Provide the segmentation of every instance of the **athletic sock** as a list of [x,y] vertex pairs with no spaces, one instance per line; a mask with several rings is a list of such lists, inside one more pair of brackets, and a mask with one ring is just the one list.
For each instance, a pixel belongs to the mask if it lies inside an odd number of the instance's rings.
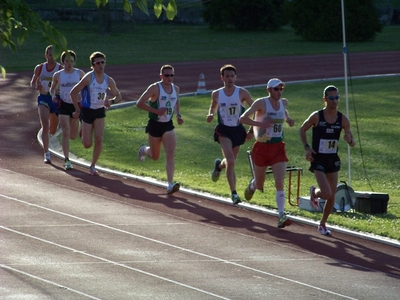
[[276,194],[276,201],[279,214],[284,212],[285,198],[285,192],[283,191],[277,191]]

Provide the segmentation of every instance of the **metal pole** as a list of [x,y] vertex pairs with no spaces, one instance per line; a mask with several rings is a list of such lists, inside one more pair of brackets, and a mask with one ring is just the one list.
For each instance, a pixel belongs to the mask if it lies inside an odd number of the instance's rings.
[[[346,111],[346,115],[350,120],[349,115],[348,96],[347,67],[347,57],[346,38],[345,21],[344,4],[344,0],[341,0],[342,20],[342,27],[343,45],[344,65],[345,88]],[[350,152],[350,147],[351,146],[347,145],[347,153],[348,161],[347,159],[348,167],[348,185],[351,185],[351,166],[350,159],[351,161]]]

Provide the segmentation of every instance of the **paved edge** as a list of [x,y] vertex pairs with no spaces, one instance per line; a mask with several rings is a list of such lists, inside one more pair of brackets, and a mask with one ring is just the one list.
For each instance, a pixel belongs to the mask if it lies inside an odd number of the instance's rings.
[[[337,232],[380,243],[395,247],[400,248],[400,241],[372,234],[350,230],[345,228],[333,225],[328,225],[327,227]],[[132,174],[124,173],[119,171],[96,166],[96,169],[104,173],[113,175],[145,183],[164,188],[167,188],[167,183],[148,177],[142,177]],[[181,187],[179,192],[204,199],[218,202],[229,205],[232,205],[232,200],[208,193],[201,192]],[[269,209],[253,204],[242,202],[234,206],[245,209],[274,216],[278,215],[277,211]],[[57,138],[58,134],[56,134],[50,137],[49,151],[56,157],[62,160],[64,158],[61,146]],[[290,218],[296,222],[316,227],[319,223],[316,221],[297,216],[290,215]],[[78,158],[70,152],[70,159],[73,163],[82,167],[90,168],[90,163],[82,159]],[[289,81],[285,84],[303,83],[306,82],[316,82],[332,80],[339,80],[344,78],[340,77],[338,78],[331,78],[322,80],[318,79],[302,81]],[[400,73],[396,74],[372,75],[352,77],[353,78],[391,77],[396,76],[400,76]],[[135,105],[136,101],[114,104],[111,109],[116,109],[125,107]],[[41,133],[42,129],[40,129],[37,134],[37,140],[42,147]],[[247,86],[243,88],[251,88],[264,87],[265,85],[259,85]],[[195,93],[188,93],[186,94],[181,94],[180,97],[185,96],[192,96],[197,94]],[[206,93],[210,93],[212,91],[206,91]]]

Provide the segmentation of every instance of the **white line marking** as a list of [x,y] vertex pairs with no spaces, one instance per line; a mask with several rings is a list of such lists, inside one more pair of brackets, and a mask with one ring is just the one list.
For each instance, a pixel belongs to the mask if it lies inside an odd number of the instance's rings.
[[14,268],[3,264],[0,264],[0,268],[2,268],[10,270],[38,280],[41,281],[42,281],[55,286],[61,288],[71,291],[80,295],[85,296],[91,299],[100,300],[102,299],[84,293],[71,288],[64,285],[61,285],[57,283],[34,275],[20,270]]
[[[224,263],[229,264],[255,272],[297,284],[340,297],[348,299],[357,300],[357,298],[354,298],[310,285],[299,281],[274,274],[249,267],[235,262],[222,259],[178,246],[158,240],[137,234],[96,222],[58,211],[35,204],[31,203],[12,197],[0,194],[0,195],[8,199],[38,208],[75,219],[102,227],[111,230],[126,234],[149,241],[184,251]],[[0,225],[1,228],[35,239],[69,250],[80,253],[87,256],[129,269],[154,277],[189,288],[210,295],[224,299],[228,299],[194,287],[165,278],[145,271],[130,267],[123,264],[111,261],[110,260],[93,255],[65,246],[33,236],[23,233],[14,230]]]
[[[78,253],[101,261],[106,262],[113,265],[122,267],[131,270],[159,279],[184,287],[203,293],[209,295],[222,299],[230,300],[229,299],[203,290],[198,288],[187,285],[164,277],[154,274],[135,268],[116,262],[82,251],[66,246],[47,240],[28,234],[11,229],[0,225],[0,228],[26,237],[30,238],[61,248],[74,252],[74,254]],[[0,264],[1,267],[4,266]]]

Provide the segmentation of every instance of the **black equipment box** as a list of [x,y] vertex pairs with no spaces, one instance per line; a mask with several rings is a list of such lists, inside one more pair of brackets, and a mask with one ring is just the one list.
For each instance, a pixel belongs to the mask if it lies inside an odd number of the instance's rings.
[[389,195],[384,193],[365,192],[361,191],[355,191],[355,203],[354,207],[356,211],[371,214],[382,214],[387,213],[387,208],[389,197]]

